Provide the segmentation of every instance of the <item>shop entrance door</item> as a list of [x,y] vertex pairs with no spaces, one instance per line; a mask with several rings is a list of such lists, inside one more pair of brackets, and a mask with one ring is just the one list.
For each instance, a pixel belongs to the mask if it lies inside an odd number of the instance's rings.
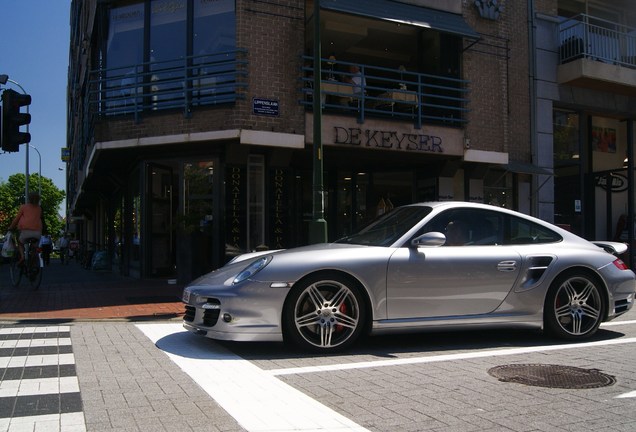
[[148,164],[147,175],[147,205],[149,217],[147,221],[149,234],[145,240],[147,271],[149,277],[160,277],[175,276],[175,235],[173,221],[176,209],[177,197],[173,195],[176,189],[174,186],[175,180],[172,168],[157,164]]
[[628,242],[627,220],[628,206],[628,182],[626,170],[615,170],[594,174],[596,210],[595,219],[596,232],[593,239],[601,240],[605,239],[623,242]]
[[219,228],[219,217],[215,217],[220,214],[219,197],[221,183],[217,181],[219,166],[217,159],[196,160],[182,163],[182,205],[177,226],[179,234],[178,278],[179,282],[187,282],[222,265],[220,252],[224,243]]

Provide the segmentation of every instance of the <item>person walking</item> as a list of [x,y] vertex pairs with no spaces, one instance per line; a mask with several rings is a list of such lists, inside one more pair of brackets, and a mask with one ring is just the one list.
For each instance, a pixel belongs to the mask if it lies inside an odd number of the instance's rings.
[[50,265],[50,257],[52,250],[52,240],[49,234],[42,234],[40,240],[39,245],[42,250],[42,257],[45,265]]
[[60,260],[62,264],[64,264],[66,259],[67,264],[70,258],[67,255],[68,251],[69,243],[68,233],[64,233],[62,237],[59,240],[59,248]]
[[28,194],[28,202],[20,206],[18,213],[10,225],[8,230],[15,230],[16,228],[20,231],[19,236],[18,248],[20,255],[20,262],[24,262],[24,242],[28,239],[33,238],[39,240],[41,237],[43,229],[43,215],[42,210],[39,204],[40,200],[40,194],[33,192]]

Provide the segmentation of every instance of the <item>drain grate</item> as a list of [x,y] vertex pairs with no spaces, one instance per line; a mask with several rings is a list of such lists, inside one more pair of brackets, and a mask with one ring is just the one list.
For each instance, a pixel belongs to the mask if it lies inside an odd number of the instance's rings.
[[601,372],[596,369],[585,369],[574,367],[557,365],[535,364],[515,364],[511,365],[504,365],[491,368],[487,373],[503,382],[510,382],[534,386],[550,388],[577,389],[586,389],[603,387],[613,385],[616,381],[615,377]]

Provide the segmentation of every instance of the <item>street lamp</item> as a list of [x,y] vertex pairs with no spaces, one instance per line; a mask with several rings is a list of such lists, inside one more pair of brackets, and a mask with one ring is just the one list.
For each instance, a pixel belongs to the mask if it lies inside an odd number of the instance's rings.
[[38,189],[40,198],[40,202],[42,199],[42,191],[41,187],[42,181],[41,160],[41,155],[38,149],[32,145],[28,143],[27,147],[30,147],[37,152],[39,160],[39,172],[38,185]]
[[324,218],[324,195],[322,129],[321,76],[321,51],[320,18],[320,1],[314,0],[314,50],[313,54],[314,58],[313,127],[313,182],[312,219],[309,225],[309,244],[323,243],[327,241],[327,222]]
[[[25,203],[29,202],[28,201],[29,187],[29,144],[25,148]],[[27,94],[23,87],[17,82],[9,78],[7,74],[0,74],[0,84],[4,85],[9,82],[15,85],[20,88],[23,94]],[[29,125],[27,122],[26,127],[26,132],[29,133]],[[29,114],[29,105],[26,105],[27,114]]]

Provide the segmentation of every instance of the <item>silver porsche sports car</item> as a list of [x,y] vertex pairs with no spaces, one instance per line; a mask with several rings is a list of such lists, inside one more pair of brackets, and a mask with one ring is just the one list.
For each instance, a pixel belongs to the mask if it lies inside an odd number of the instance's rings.
[[609,242],[592,243],[544,221],[502,208],[465,202],[438,202],[417,204],[396,208],[357,233],[334,242],[284,250],[249,253],[237,257],[226,265],[192,282],[182,293],[186,309],[183,325],[190,331],[214,339],[240,341],[290,341],[304,349],[321,352],[330,352],[347,348],[364,333],[372,334],[443,329],[513,326],[541,328],[555,336],[572,340],[583,339],[594,334],[602,322],[615,318],[632,308],[636,288],[635,275],[617,256],[627,250],[626,244]]

